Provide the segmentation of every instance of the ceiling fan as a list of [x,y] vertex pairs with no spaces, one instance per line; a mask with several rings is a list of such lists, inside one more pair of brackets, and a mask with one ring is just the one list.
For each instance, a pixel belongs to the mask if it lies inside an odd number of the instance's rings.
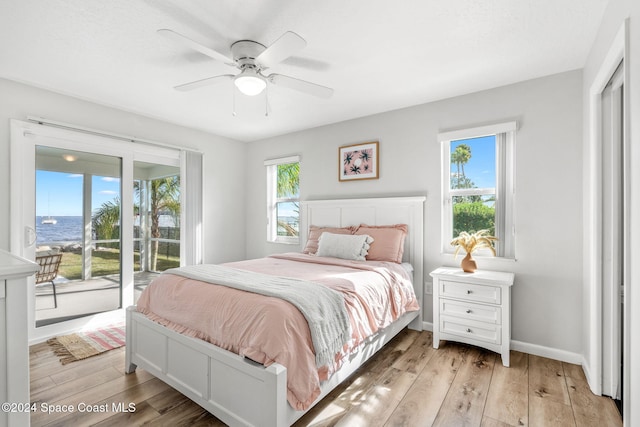
[[268,47],[260,43],[250,40],[239,40],[230,45],[232,57],[228,56],[194,41],[189,38],[170,29],[159,29],[158,33],[228,65],[234,66],[240,70],[239,74],[227,74],[210,77],[176,86],[175,90],[187,91],[232,80],[237,88],[244,94],[250,96],[258,95],[266,88],[267,82],[322,98],[330,98],[333,93],[333,89],[303,80],[284,75],[273,73],[265,76],[262,72],[289,57],[306,46],[306,41],[294,32],[288,31]]

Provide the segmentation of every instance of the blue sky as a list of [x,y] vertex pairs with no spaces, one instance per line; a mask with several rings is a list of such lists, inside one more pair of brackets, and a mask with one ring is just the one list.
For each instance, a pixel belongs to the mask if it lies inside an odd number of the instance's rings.
[[[38,170],[36,174],[36,216],[82,216],[82,195],[83,179],[82,175]],[[98,207],[105,202],[112,200],[120,194],[120,179],[93,176],[92,210]]]
[[277,213],[279,217],[295,217],[299,215],[299,207],[298,207],[293,203],[279,203],[277,207],[278,209]]
[[[491,188],[495,187],[495,173],[496,169],[495,154],[495,136],[488,136],[484,137],[461,140],[451,141],[451,151],[452,153],[459,144],[467,144],[471,149],[471,158],[468,163],[464,165],[465,175],[479,188]],[[451,163],[451,173],[455,174],[457,170],[456,164]]]

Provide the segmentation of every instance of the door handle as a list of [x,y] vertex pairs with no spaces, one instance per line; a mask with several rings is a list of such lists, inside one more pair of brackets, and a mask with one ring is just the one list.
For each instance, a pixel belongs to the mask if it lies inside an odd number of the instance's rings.
[[24,235],[25,248],[33,246],[35,244],[37,236],[35,229],[29,226],[25,226]]

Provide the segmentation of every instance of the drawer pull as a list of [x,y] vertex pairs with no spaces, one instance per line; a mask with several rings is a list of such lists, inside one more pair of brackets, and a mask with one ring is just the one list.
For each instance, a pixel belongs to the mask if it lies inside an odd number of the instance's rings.
[[466,312],[467,314],[472,313],[472,310],[471,309],[467,309]]
[[465,293],[470,294],[473,292],[471,290],[466,290],[468,291]]
[[467,327],[466,332],[471,333],[472,331],[469,327],[468,329]]

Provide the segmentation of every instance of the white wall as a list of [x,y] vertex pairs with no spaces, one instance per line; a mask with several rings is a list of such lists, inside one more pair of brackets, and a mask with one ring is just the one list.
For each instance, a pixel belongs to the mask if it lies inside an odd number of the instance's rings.
[[[627,426],[640,425],[640,408],[632,404],[640,401],[640,314],[640,264],[636,261],[640,255],[640,175],[640,78],[640,2],[629,0],[610,1],[584,69],[583,92],[585,100],[583,115],[584,120],[585,176],[585,200],[594,191],[589,185],[588,178],[592,172],[588,155],[589,143],[589,130],[592,125],[588,99],[592,86],[616,35],[626,20],[628,29],[627,48],[625,59],[627,64],[625,82],[628,88],[630,122],[628,127],[630,143],[629,167],[630,173],[624,179],[630,190],[629,218],[631,223],[628,238],[630,242],[629,253],[629,279],[626,284],[625,299],[628,316],[625,340],[624,391],[624,421]],[[595,365],[599,363],[596,329],[599,326],[589,320],[596,318],[600,309],[597,303],[597,290],[591,288],[592,281],[587,264],[592,261],[585,257],[584,282],[584,292],[583,352],[586,371],[593,373],[598,370]],[[600,388],[595,384],[600,378],[590,378],[590,384],[593,390]],[[584,233],[591,232],[587,226]]]
[[[425,272],[444,264],[454,265],[453,257],[440,254],[440,198],[441,190],[440,147],[435,136],[441,131],[511,120],[519,121],[516,148],[517,199],[516,204],[517,239],[516,248],[517,262],[485,258],[479,261],[480,268],[515,271],[516,282],[513,292],[513,340],[568,352],[565,356],[573,361],[581,350],[581,334],[582,306],[576,301],[581,301],[582,249],[582,73],[574,71],[441,101],[371,116],[256,142],[250,143],[246,165],[247,177],[246,207],[247,211],[247,256],[251,258],[300,248],[266,242],[265,208],[266,194],[265,172],[262,164],[265,159],[295,154],[301,154],[301,199],[306,200],[326,198],[371,197],[395,195],[427,195],[425,230]],[[378,180],[339,182],[337,164],[338,146],[374,140],[380,141],[380,176]],[[432,320],[431,297],[425,300],[425,321]]]
[[245,185],[243,169],[233,166],[235,160],[241,162],[246,152],[246,145],[239,142],[100,105],[0,78],[0,248],[9,250],[9,188],[10,170],[9,159],[10,139],[9,122],[11,118],[25,120],[27,116],[37,116],[73,124],[84,127],[197,149],[204,153],[204,188],[205,254],[205,262],[220,262],[244,259],[244,200],[242,196]]

